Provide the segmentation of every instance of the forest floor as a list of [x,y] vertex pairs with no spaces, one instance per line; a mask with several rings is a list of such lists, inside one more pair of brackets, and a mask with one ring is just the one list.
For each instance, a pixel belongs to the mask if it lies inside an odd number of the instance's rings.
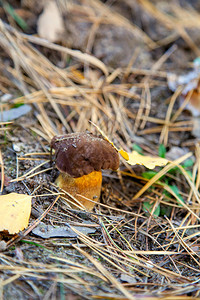
[[[29,227],[17,234],[11,235],[4,231],[0,233],[0,299],[67,299],[71,300],[86,299],[187,299],[200,298],[200,230],[200,193],[200,93],[199,89],[200,67],[200,2],[186,0],[168,1],[130,0],[102,1],[98,0],[16,1],[0,1],[0,101],[1,105],[0,138],[1,195],[13,192],[32,196],[32,207]],[[122,157],[118,172],[103,171],[103,181],[100,201],[91,212],[70,206],[70,199],[54,185],[57,172],[50,162],[50,142],[53,136],[72,132],[89,131],[98,135],[95,123],[117,147],[129,152],[134,150],[145,156],[163,157],[169,160],[168,165],[150,170],[139,164],[130,167]],[[64,226],[73,230],[73,236],[62,235]],[[47,225],[58,233],[45,234]]]

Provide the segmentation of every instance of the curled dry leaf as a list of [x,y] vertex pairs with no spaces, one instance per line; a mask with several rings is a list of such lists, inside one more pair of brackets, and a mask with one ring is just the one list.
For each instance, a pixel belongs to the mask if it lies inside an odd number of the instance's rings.
[[0,231],[2,231],[7,230],[10,234],[14,234],[17,233],[27,227],[28,225],[29,220],[31,211],[31,201],[32,197],[28,195],[14,193],[10,193],[10,194],[0,196]]

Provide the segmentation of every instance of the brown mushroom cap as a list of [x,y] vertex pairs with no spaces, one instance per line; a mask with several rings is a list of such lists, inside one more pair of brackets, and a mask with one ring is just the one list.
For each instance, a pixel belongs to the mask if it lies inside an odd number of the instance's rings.
[[102,169],[110,169],[114,170],[118,169],[119,165],[119,157],[118,153],[115,149],[109,142],[90,133],[73,133],[64,135],[56,136],[52,139],[51,144],[51,148],[55,148],[56,161],[56,165],[59,170],[64,173],[68,173],[71,177],[80,177],[88,174],[94,171],[99,171]]

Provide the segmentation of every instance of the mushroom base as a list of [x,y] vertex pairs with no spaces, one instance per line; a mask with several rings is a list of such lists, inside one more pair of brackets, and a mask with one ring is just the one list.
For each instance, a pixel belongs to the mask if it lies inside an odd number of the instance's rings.
[[[69,175],[65,173],[61,173],[56,180],[56,184],[61,188],[77,199],[77,203],[73,198],[66,197],[71,201],[70,203],[71,207],[77,208],[77,206],[81,207],[80,203],[86,209],[91,211],[95,205],[95,201],[96,202],[99,202],[100,195],[101,191],[102,179],[102,173],[97,171],[95,171],[87,175],[81,176],[83,177],[74,178]],[[76,206],[72,204],[72,206],[71,202],[77,204]],[[92,201],[89,200],[91,199]]]

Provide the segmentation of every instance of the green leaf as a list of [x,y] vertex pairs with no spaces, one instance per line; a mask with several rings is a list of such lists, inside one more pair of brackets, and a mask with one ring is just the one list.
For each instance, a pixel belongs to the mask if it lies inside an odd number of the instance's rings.
[[187,173],[192,180],[193,176],[193,175],[191,171],[187,170],[186,171]]
[[[194,162],[192,159],[189,159],[185,161],[182,165],[183,168],[185,169],[193,166]],[[175,167],[173,168],[168,171],[169,174],[176,175],[178,172],[178,174],[182,174],[182,171],[177,167]],[[190,172],[188,173],[192,178],[191,173],[191,172],[186,170],[186,172]]]
[[132,145],[133,150],[137,152],[142,155],[143,155],[143,151],[141,147],[139,145],[135,144]]
[[181,173],[180,169],[177,167],[175,167],[171,169],[167,172],[170,174],[175,175],[178,173]]
[[161,205],[160,211],[160,215],[162,216],[166,215],[164,216],[170,217],[171,211],[172,211],[172,207],[168,206],[165,206]]
[[[144,173],[141,174],[143,178],[151,180],[150,179],[152,178],[158,173],[154,171],[149,170],[151,171],[142,172]],[[167,178],[166,177],[165,175],[161,176],[156,182],[160,181],[158,182],[160,183],[160,182],[163,178]]]
[[166,147],[162,144],[159,145],[158,153],[159,157],[164,158],[165,158],[166,154]]
[[[179,191],[178,187],[175,185],[168,185],[170,188],[176,195],[180,200],[180,202],[184,202],[184,200],[180,194]],[[181,206],[182,206],[182,204],[178,202],[178,205]]]
[[191,159],[187,159],[183,164],[184,169],[185,168],[192,167],[194,165],[194,161]]
[[166,185],[169,185],[169,177],[168,179],[166,176],[164,181]]
[[150,179],[154,177],[157,173],[158,172],[152,171],[145,171],[147,172],[143,172],[142,175],[143,178]]
[[23,106],[25,104],[23,103],[15,103],[13,106],[13,108],[17,108]]
[[[151,203],[147,201],[148,202],[143,202],[143,204],[142,208],[144,212],[145,212],[148,216],[150,212],[151,214],[154,204],[155,203]],[[160,203],[156,208],[153,214],[155,216],[153,217],[158,217],[160,214]]]
[[40,244],[33,241],[25,240],[21,240],[22,243],[26,243],[32,245],[45,249],[47,251],[52,253],[53,251],[48,249],[44,246]]

